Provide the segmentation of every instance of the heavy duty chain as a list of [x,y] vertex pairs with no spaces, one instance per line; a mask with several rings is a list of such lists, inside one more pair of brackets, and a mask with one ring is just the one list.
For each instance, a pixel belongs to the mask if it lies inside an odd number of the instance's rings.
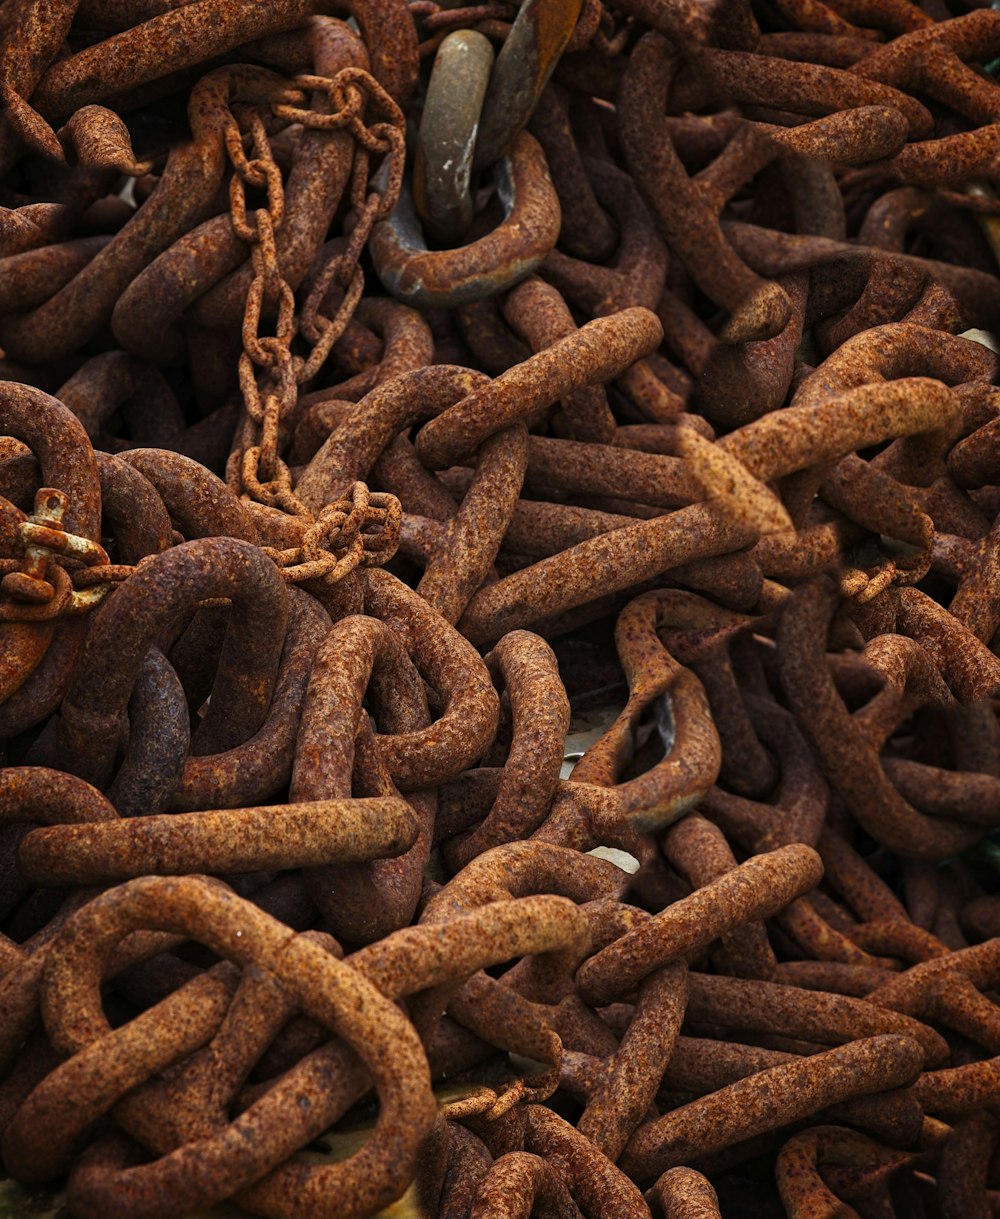
[[333,18],[320,0],[5,0],[0,6],[0,1154],[0,1213],[62,1208],[75,1219],[179,1219],[229,1204],[275,1219],[541,1215],[563,1219],[987,1218],[997,1210],[1000,1076],[1000,377],[997,254],[1000,10],[971,0],[530,0],[456,7],[424,0],[350,0]]

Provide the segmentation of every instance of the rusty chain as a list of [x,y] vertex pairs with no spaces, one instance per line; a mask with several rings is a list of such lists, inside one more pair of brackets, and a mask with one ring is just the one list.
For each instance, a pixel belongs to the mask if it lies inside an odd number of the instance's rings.
[[[359,260],[375,223],[393,212],[402,180],[403,116],[395,102],[368,72],[345,68],[332,79],[303,75],[292,81],[297,90],[322,92],[329,99],[330,113],[284,104],[271,107],[275,118],[315,130],[348,130],[358,146],[349,187],[355,222],[345,250],[331,257],[322,267],[297,319],[293,291],[281,274],[274,240],[284,218],[284,197],[281,174],[271,152],[263,119],[252,111],[246,116],[253,156],[246,157],[239,120],[231,115],[225,132],[226,148],[234,170],[229,184],[233,232],[250,247],[253,270],[242,328],[244,350],[239,363],[240,387],[255,443],[233,453],[230,482],[250,498],[308,521],[301,547],[265,550],[291,582],[322,578],[333,584],[361,565],[387,562],[396,549],[402,511],[394,496],[371,492],[360,482],[347,490],[347,496],[325,506],[316,517],[294,492],[288,467],[279,455],[280,439],[297,406],[299,387],[313,380],[352,317],[365,286]],[[369,165],[371,156],[387,157],[386,186],[381,190],[369,190]],[[260,335],[263,300],[278,301],[274,335]],[[332,319],[319,310],[327,291],[335,284],[344,295]],[[267,206],[255,208],[251,225],[246,202],[246,187],[266,191]],[[307,358],[292,355],[292,342],[299,330],[313,346]],[[388,115],[386,120],[366,125],[361,116],[369,102]]]
[[1000,720],[1000,411],[996,240],[1000,12],[955,0],[526,1],[453,7],[424,0],[351,0],[349,22],[308,1],[24,0],[0,8],[0,840],[0,1198],[25,1211],[49,1200],[81,1219],[175,1219],[227,1201],[275,1219],[344,1219],[412,1205],[419,1214],[651,1218],[988,1216],[997,1207],[1000,1074]]

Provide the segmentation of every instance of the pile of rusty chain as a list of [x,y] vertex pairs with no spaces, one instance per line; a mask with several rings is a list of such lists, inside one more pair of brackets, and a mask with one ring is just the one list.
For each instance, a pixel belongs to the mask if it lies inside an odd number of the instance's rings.
[[[1000,760],[1000,364],[990,334],[1000,330],[1000,13],[981,0],[530,0],[458,6],[434,0],[1,0],[0,5],[0,1124],[1,1190],[60,1191],[76,1219],[179,1219],[224,1201],[272,1219],[353,1219],[393,1205],[441,1219],[987,1219],[1000,1211]],[[597,700],[616,707],[570,770],[565,750]],[[346,1155],[323,1141],[368,1122]]]

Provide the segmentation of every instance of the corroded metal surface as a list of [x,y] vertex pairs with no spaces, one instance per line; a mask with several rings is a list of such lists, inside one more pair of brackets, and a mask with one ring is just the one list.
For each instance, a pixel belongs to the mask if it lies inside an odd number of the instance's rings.
[[998,218],[1000,12],[955,0],[646,0],[441,4],[434,1],[8,0],[0,9],[0,1076],[0,1214],[62,1208],[75,1219],[178,1219],[222,1206],[281,1219],[392,1215],[577,1219],[985,1219],[997,1211],[1000,1072],[1000,723],[1000,404]]

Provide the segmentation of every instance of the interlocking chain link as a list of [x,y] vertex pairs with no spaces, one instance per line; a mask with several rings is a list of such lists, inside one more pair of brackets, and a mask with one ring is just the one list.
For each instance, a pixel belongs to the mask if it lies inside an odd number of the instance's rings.
[[[354,314],[365,284],[360,259],[374,224],[390,215],[398,199],[405,158],[404,117],[398,106],[367,71],[346,67],[333,78],[300,75],[292,83],[297,90],[322,94],[321,109],[272,104],[272,118],[319,130],[348,130],[357,143],[349,186],[354,222],[345,248],[333,255],[315,278],[298,319],[293,290],[281,273],[274,236],[284,221],[284,193],[280,170],[272,155],[264,119],[255,107],[235,107],[224,138],[234,172],[229,186],[233,231],[249,245],[254,275],[248,293],[242,331],[244,350],[239,361],[239,382],[249,422],[250,443],[233,453],[226,476],[237,493],[310,522],[300,548],[266,551],[294,582],[321,577],[334,582],[361,564],[382,563],[392,556],[398,541],[401,511],[393,496],[371,494],[358,483],[316,517],[293,490],[290,471],[280,455],[282,433],[297,405],[299,386],[315,378]],[[273,335],[260,333],[264,300],[278,302]],[[321,314],[322,301],[335,285],[342,296],[333,318]],[[266,191],[266,204],[248,213],[246,188]],[[370,172],[372,156],[386,157],[380,188],[374,187]],[[312,345],[308,356],[293,354],[291,345],[299,332]],[[366,125],[363,116],[369,104],[383,119]],[[243,149],[247,137],[252,155]]]

